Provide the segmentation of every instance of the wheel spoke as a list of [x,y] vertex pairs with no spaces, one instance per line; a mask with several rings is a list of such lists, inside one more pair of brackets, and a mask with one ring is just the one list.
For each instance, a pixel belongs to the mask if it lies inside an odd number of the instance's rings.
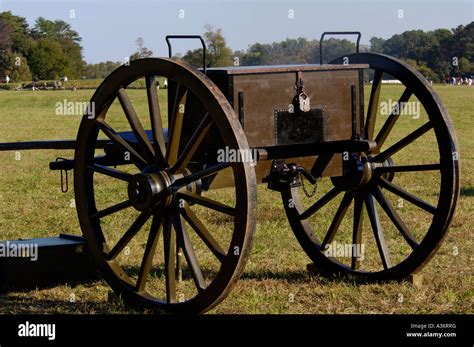
[[154,154],[154,150],[136,113],[134,109],[128,96],[122,87],[118,92],[118,98],[128,121],[134,134],[138,144],[143,154],[143,157],[147,159],[149,164],[151,164],[155,161]]
[[216,257],[219,261],[223,261],[226,255],[225,251],[222,249],[218,243],[213,237],[208,230],[197,217],[186,203],[185,207],[180,209],[180,213],[182,214],[185,219],[191,226],[206,245]]
[[99,219],[109,215],[120,211],[131,206],[132,206],[130,200],[127,200],[122,202],[104,209],[104,210],[99,211],[91,215],[91,218],[95,219]]
[[152,265],[153,258],[155,254],[156,248],[160,233],[161,229],[161,219],[158,215],[154,215],[152,221],[149,234],[142,261],[139,274],[137,281],[137,291],[139,292],[144,291],[146,283],[147,278],[150,272]]
[[182,92],[184,88],[178,85],[176,93],[174,105],[172,111],[170,128],[166,153],[165,160],[168,165],[171,165],[175,163],[177,159],[181,138],[184,114],[185,110],[183,108],[186,102],[187,92],[188,91]]
[[313,165],[311,169],[311,173],[315,178],[322,177],[323,172],[331,161],[335,154],[336,153],[323,153],[319,155],[318,156]]
[[376,155],[372,160],[376,162],[381,162],[392,156],[399,151],[423,135],[432,128],[431,122],[427,122],[427,123],[417,129],[384,151]]
[[153,137],[153,144],[155,152],[159,160],[163,161],[165,156],[166,150],[164,135],[159,105],[159,101],[157,91],[156,76],[147,76],[146,79],[147,96]]
[[138,232],[146,222],[149,218],[151,216],[151,212],[145,211],[144,210],[132,224],[126,232],[107,255],[107,260],[114,260],[117,256],[125,247],[130,241]]
[[413,250],[418,246],[418,244],[412,235],[403,221],[394,209],[390,203],[384,196],[380,189],[376,185],[373,190],[373,194],[376,199],[387,215],[394,224],[404,238]]
[[379,253],[381,258],[384,269],[386,270],[392,267],[389,252],[385,240],[382,228],[376,208],[372,194],[367,194],[365,198],[365,202],[369,218],[372,228],[376,242]]
[[111,177],[124,181],[129,182],[131,179],[132,175],[129,174],[109,167],[98,164],[93,164],[91,165],[87,165],[86,168],[91,170],[105,175]]
[[300,219],[302,220],[306,219],[315,213],[340,193],[340,190],[335,187],[334,187],[311,206],[300,215]]
[[407,87],[402,94],[400,98],[397,103],[392,110],[389,116],[383,125],[375,140],[377,144],[377,148],[379,151],[385,142],[385,141],[399,117],[407,102],[410,98],[412,94],[411,89],[410,91]]
[[202,142],[210,128],[213,123],[212,119],[209,113],[206,113],[202,120],[194,132],[181,154],[178,158],[176,162],[172,167],[170,171],[173,173],[182,173],[185,169],[189,162],[192,158],[199,146]]
[[351,265],[351,269],[355,270],[359,269],[360,265],[359,256],[360,258],[361,254],[356,255],[356,250],[361,251],[363,223],[363,216],[362,212],[363,208],[363,199],[360,195],[356,195],[354,199],[354,212],[353,229],[352,244],[353,242]]
[[175,266],[175,234],[172,229],[172,221],[168,218],[164,220],[163,232],[164,254],[165,271],[166,293],[166,297],[167,303],[172,303],[176,302],[176,289]]
[[415,165],[393,166],[380,167],[376,168],[377,173],[378,172],[411,172],[432,171],[437,171],[441,169],[441,164],[421,164],[419,165]]
[[347,211],[347,210],[350,205],[352,201],[353,197],[351,192],[346,192],[333,219],[331,224],[321,245],[321,250],[324,251],[327,245],[331,243],[333,240]]
[[181,282],[182,280],[182,243],[181,239],[178,234],[176,240],[176,257],[175,276],[178,282]]
[[366,139],[372,140],[373,138],[377,113],[379,105],[379,100],[382,82],[383,71],[379,70],[376,70],[374,76],[368,108],[365,129],[365,135]]
[[178,199],[182,198],[183,199],[189,202],[192,202],[197,204],[214,210],[231,216],[235,216],[236,210],[232,207],[221,203],[200,195],[187,191],[183,191],[178,193]]
[[226,163],[219,163],[207,168],[189,175],[183,177],[176,180],[173,185],[177,188],[183,186],[212,175],[232,165],[232,163],[228,162],[224,162]]
[[144,158],[127,142],[119,135],[101,118],[97,118],[96,121],[99,128],[113,141],[121,147],[125,151],[130,153],[132,160],[137,166],[138,168],[142,169],[148,165]]
[[205,290],[206,286],[202,272],[200,267],[193,247],[191,241],[187,232],[184,228],[180,217],[177,217],[174,222],[175,229],[177,233],[177,238],[180,239],[180,243],[182,248],[194,282],[198,291]]
[[381,186],[402,198],[408,201],[426,211],[434,215],[437,209],[436,207],[426,202],[414,195],[406,191],[400,187],[394,184],[382,177],[379,177],[379,182]]

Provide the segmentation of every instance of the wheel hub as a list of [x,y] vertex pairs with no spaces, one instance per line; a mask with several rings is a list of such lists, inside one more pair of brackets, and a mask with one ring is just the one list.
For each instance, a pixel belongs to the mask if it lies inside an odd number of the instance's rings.
[[371,157],[364,154],[359,155],[354,153],[349,158],[344,164],[344,172],[343,176],[337,177],[332,177],[331,179],[335,187],[336,187],[342,191],[348,191],[358,189],[368,184],[374,176],[381,176],[391,182],[393,179],[395,174],[392,172],[384,172],[381,174],[376,172],[377,168],[384,167],[394,167],[394,162],[392,158],[388,158],[382,163],[376,163],[371,161]]
[[367,184],[371,179],[373,175],[373,168],[371,163],[365,155],[352,154],[346,162],[344,169],[344,175],[339,177],[332,177],[331,179],[335,187],[336,187],[343,191],[348,191],[356,189]]
[[143,211],[158,206],[168,206],[171,202],[172,198],[171,189],[171,181],[168,175],[164,172],[160,172],[158,173],[142,173],[134,175],[130,181],[128,187],[128,196],[134,208],[140,211]]

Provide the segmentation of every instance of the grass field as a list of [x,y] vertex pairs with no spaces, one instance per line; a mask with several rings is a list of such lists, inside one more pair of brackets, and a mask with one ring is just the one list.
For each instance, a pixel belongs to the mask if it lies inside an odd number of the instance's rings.
[[[75,88],[79,90],[95,90],[99,86],[103,79],[79,79],[77,80],[70,80],[66,82],[62,82],[62,88],[68,90]],[[32,81],[26,81],[23,82],[0,83],[0,90],[14,90],[18,88],[21,88],[23,84],[31,87],[25,89],[31,89]],[[50,87],[54,85],[55,80],[42,80],[36,82],[36,85],[40,87],[45,84]],[[129,88],[145,88],[145,82],[141,80],[129,86]],[[164,79],[159,77],[159,82],[162,87],[164,84]],[[55,81],[58,82],[58,80]]]
[[[456,214],[447,237],[435,257],[423,270],[424,286],[415,286],[409,282],[364,284],[309,275],[305,267],[310,261],[294,237],[285,215],[279,194],[268,190],[263,185],[258,188],[257,228],[252,252],[244,274],[228,298],[210,312],[217,313],[474,313],[473,255],[474,181],[474,88],[435,86],[436,90],[448,109],[456,130],[461,159],[461,194]],[[48,163],[58,157],[73,157],[72,151],[23,151],[19,154],[12,152],[0,152],[0,239],[9,239],[53,236],[62,233],[80,234],[76,213],[70,202],[74,197],[72,190],[64,195],[60,191],[58,173],[48,171]],[[90,100],[93,90],[77,91],[0,91],[0,142],[23,141],[45,139],[74,139],[81,119],[80,115],[56,115],[56,102]],[[118,303],[107,302],[109,288],[103,280],[87,284],[62,285],[55,288],[0,294],[0,313],[133,313],[137,312]],[[425,196],[428,201],[436,201],[437,178],[421,177],[409,174],[401,180],[412,190]],[[404,156],[405,163],[416,163],[421,158],[435,154],[434,137],[428,137]],[[413,223],[415,232],[421,232],[426,224],[426,217],[406,207],[401,212],[408,222]],[[129,94],[139,114],[147,109],[144,90],[130,90]],[[422,125],[423,113],[421,119],[401,118],[400,135]],[[331,214],[338,205],[336,200],[313,221],[324,226],[331,222]],[[384,86],[382,98],[397,100],[401,90],[399,86]],[[398,256],[404,255],[406,245],[394,239],[392,246]],[[326,185],[322,182],[319,189],[324,190]],[[118,107],[111,112],[118,114]],[[221,196],[227,200],[225,192]]]

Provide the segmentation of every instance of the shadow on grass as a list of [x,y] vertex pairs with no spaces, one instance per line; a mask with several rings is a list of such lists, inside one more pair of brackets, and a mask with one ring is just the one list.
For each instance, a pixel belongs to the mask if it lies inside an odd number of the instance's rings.
[[242,280],[249,279],[262,281],[271,279],[285,281],[289,283],[296,283],[296,284],[310,281],[311,279],[318,282],[323,285],[333,282],[338,283],[343,283],[355,285],[368,285],[376,283],[391,283],[395,282],[398,283],[411,280],[407,278],[381,280],[375,281],[370,278],[362,276],[355,276],[339,273],[331,273],[325,272],[322,268],[318,268],[315,264],[310,264],[308,269],[295,270],[275,271],[268,270],[246,271],[241,277]]
[[[104,300],[91,300],[79,297],[73,300],[55,297],[51,298],[39,297],[35,291],[28,293],[18,292],[6,293],[0,294],[0,314],[49,314],[53,313],[66,314],[92,314],[120,313],[124,312],[131,313],[139,312],[133,309],[116,303],[112,308],[110,301]],[[64,293],[63,297],[69,297]]]
[[[275,271],[268,269],[246,270],[245,269],[239,280],[251,280],[262,281],[271,280],[284,281],[291,284],[299,284],[307,282],[313,279],[323,284],[327,284],[331,282],[339,282],[350,283],[356,285],[373,284],[374,280],[363,277],[357,277],[345,274],[346,275],[335,273],[328,273],[312,264],[311,270],[304,268],[296,270],[291,270]],[[160,267],[151,270],[150,275],[156,278],[165,278],[164,269]],[[187,266],[182,267],[182,279],[185,280],[192,281],[192,275]],[[132,277],[138,276],[139,271],[139,267],[127,267],[125,269],[127,274]],[[217,271],[209,269],[202,269],[207,279],[215,278]],[[383,281],[377,281],[378,283],[393,282],[396,280],[387,280]],[[406,279],[401,279],[396,282],[404,281]]]
[[255,280],[262,281],[271,279],[274,280],[280,280],[285,281],[289,283],[300,283],[308,280],[310,276],[309,271],[302,269],[301,270],[289,271],[291,270],[279,271],[265,270],[245,271],[241,277],[242,280]]
[[[28,313],[33,314],[49,313],[54,312],[73,312],[82,311],[77,305],[66,300],[50,299],[42,299],[36,298],[6,294],[0,296],[1,312],[5,314],[13,313],[16,314],[24,314]],[[84,304],[78,304],[81,306]],[[92,307],[92,302],[90,304]]]

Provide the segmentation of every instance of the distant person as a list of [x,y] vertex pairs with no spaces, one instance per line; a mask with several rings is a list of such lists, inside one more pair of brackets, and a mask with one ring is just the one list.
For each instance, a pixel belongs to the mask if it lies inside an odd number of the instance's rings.
[[453,77],[452,76],[451,83],[453,86],[456,85],[456,79],[457,78]]
[[164,89],[167,89],[168,85],[167,79],[165,79],[163,85],[164,83]]
[[63,82],[67,82],[68,80],[67,76],[64,76],[62,79]]
[[468,82],[468,86],[472,86],[473,81],[471,76],[470,78],[469,76]]
[[10,78],[9,75],[6,75],[5,80],[7,84],[10,82]]

